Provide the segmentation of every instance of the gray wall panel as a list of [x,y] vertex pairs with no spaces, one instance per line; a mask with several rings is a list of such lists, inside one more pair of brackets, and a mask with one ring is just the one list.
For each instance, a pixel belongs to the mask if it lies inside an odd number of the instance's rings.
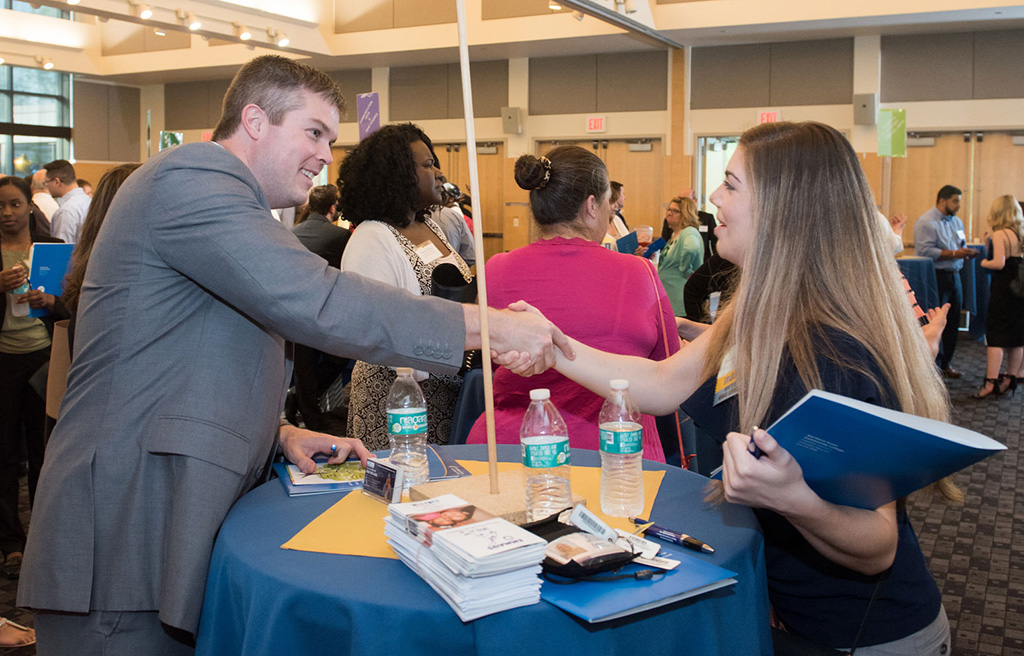
[[[473,109],[476,117],[500,117],[502,107],[508,106],[508,60],[497,60],[495,61],[476,62],[470,64],[473,92]],[[448,64],[448,118],[464,118],[462,91],[461,69],[459,64]]]
[[108,93],[109,85],[87,83],[75,80],[74,85],[74,104],[73,111],[74,119],[73,138],[76,158],[84,160],[109,161]]
[[448,118],[448,79],[447,64],[397,68],[390,70],[390,121],[405,121]]
[[530,59],[529,67],[529,114],[547,114],[590,113],[597,111],[597,55],[592,55]]
[[360,69],[358,70],[349,70],[337,71],[329,73],[330,77],[340,86],[346,102],[347,110],[341,118],[341,123],[353,123],[358,120],[357,111],[357,95],[372,92],[372,77],[370,69]]
[[664,51],[603,54],[597,55],[596,94],[596,111],[601,112],[634,111],[662,111],[667,108],[668,58]]
[[972,33],[954,33],[952,34],[883,36],[881,40],[881,102],[904,102],[970,99],[973,94],[974,59],[974,38]]
[[196,82],[170,83],[165,85],[165,130],[212,129],[219,115],[211,119],[210,114],[210,82]]
[[853,38],[825,40],[771,43],[770,106],[850,104],[852,100],[853,78]]
[[109,86],[108,91],[108,113],[107,117],[109,139],[108,160],[118,162],[140,162],[140,132],[141,128],[140,89],[132,87]]
[[754,44],[748,45],[693,48],[691,72],[691,109],[746,107],[762,107],[770,105],[770,44]]
[[974,34],[974,63],[973,72],[974,78],[973,97],[977,99],[990,98],[1024,98],[1024,30],[1006,30],[1008,31],[980,32]]

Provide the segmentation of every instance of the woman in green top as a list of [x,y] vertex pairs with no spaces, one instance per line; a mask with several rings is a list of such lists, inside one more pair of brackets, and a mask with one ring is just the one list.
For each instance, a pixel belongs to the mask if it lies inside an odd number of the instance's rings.
[[[66,316],[60,299],[35,289],[23,294],[13,294],[27,279],[29,271],[28,263],[33,240],[30,234],[31,189],[23,179],[12,176],[0,177],[0,253],[3,259],[0,274],[0,391],[0,551],[3,555],[3,574],[15,579],[20,569],[21,555],[25,542],[25,533],[18,516],[18,478],[22,461],[28,456],[30,499],[34,493],[43,460],[45,401],[29,384],[29,379],[49,362],[53,314]],[[44,321],[15,311],[16,306],[45,309],[51,313]],[[0,646],[4,646],[6,624],[0,623]],[[40,236],[36,241],[57,242],[62,240]]]
[[670,201],[666,210],[665,219],[673,233],[668,245],[662,254],[658,267],[659,276],[672,304],[675,316],[686,317],[683,296],[684,285],[690,276],[704,261],[704,244],[698,229],[700,225],[695,202],[689,198],[675,197]]

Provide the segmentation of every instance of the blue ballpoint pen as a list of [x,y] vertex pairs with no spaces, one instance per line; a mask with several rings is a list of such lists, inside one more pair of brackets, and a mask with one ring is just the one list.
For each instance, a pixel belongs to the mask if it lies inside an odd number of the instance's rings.
[[[657,537],[666,541],[681,545],[690,549],[704,553],[714,553],[715,549],[709,545],[691,536],[679,533],[654,524],[652,524],[644,529],[644,533],[650,536]],[[648,520],[641,518],[635,517],[631,519],[635,524],[640,525],[649,524]]]

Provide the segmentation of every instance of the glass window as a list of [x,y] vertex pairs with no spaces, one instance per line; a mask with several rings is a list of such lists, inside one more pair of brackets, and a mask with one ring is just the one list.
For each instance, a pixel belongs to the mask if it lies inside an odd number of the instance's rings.
[[0,175],[11,175],[13,171],[10,154],[11,150],[11,141],[12,137],[8,135],[0,135]]
[[[50,16],[58,18],[69,18],[69,12],[60,10],[56,8],[44,6],[38,6],[34,7],[28,2],[23,2],[20,0],[14,0],[10,4],[10,8],[16,11],[41,15]],[[5,9],[7,3],[5,2]]]
[[10,88],[10,74],[11,66],[0,65],[0,89],[6,89]]
[[16,175],[26,175],[40,169],[43,165],[56,159],[66,158],[67,146],[66,140],[49,137],[38,137],[17,136],[13,137],[13,152]]
[[0,92],[0,122],[12,122],[11,96],[6,93]]
[[14,93],[13,106],[13,122],[18,124],[54,126],[58,127],[63,125],[63,102],[58,98],[42,96],[30,96]]
[[67,76],[63,73],[34,68],[13,67],[13,90],[39,94],[64,95],[64,81]]

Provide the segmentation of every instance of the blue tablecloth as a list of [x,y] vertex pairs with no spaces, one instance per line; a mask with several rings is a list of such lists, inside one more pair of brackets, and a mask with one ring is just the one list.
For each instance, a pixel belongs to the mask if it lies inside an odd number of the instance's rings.
[[925,311],[938,306],[939,297],[933,260],[927,257],[911,256],[897,258],[897,263],[910,285],[921,309]]
[[[279,481],[273,480],[243,497],[233,508],[219,533],[212,560],[196,653],[200,656],[310,655],[529,654],[584,655],[674,651],[698,654],[771,654],[762,536],[750,509],[732,505],[710,506],[701,501],[707,479],[683,470],[645,461],[645,469],[667,469],[651,516],[661,524],[691,533],[717,548],[711,562],[738,573],[737,585],[620,620],[590,625],[544,602],[464,623],[430,587],[398,560],[320,554],[280,549],[283,544],[339,499],[334,495],[288,498]],[[461,459],[485,460],[484,445],[444,447]],[[597,452],[573,450],[573,464],[598,465]],[[518,446],[499,446],[499,457],[506,461],[518,458]]]
[[979,254],[972,259],[966,261],[961,271],[961,279],[964,297],[963,309],[970,313],[969,334],[972,339],[979,340],[984,338],[989,296],[990,272],[979,264],[987,255],[986,246],[982,244],[967,244],[967,247],[976,250]]

